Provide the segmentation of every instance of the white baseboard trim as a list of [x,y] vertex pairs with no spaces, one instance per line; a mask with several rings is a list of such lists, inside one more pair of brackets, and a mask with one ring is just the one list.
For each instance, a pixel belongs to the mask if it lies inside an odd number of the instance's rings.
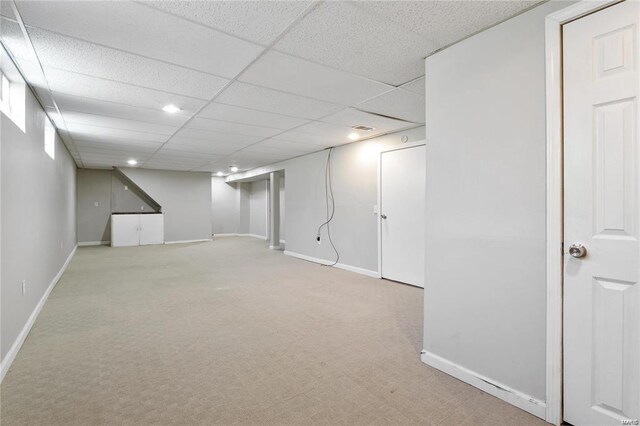
[[213,240],[211,239],[197,239],[195,240],[183,240],[169,241],[165,241],[164,244],[179,244],[190,243],[205,242],[209,242]]
[[234,233],[216,233],[218,234],[213,234],[213,237],[226,237],[235,236],[239,236],[242,234]]
[[[379,272],[340,263],[333,265],[337,268],[361,274],[369,276],[375,278],[380,278]],[[308,261],[324,265],[331,265],[333,262],[322,259],[309,256],[285,250],[283,253],[286,255]]]
[[110,245],[111,241],[90,241],[88,242],[78,242],[77,245],[79,247],[91,246]]
[[284,244],[287,242],[284,240],[280,240],[280,242],[279,240],[280,244]]
[[545,419],[546,411],[546,403],[475,372],[427,351],[423,350],[421,353],[421,361],[428,365],[444,372],[485,392],[509,403],[542,419]]
[[277,246],[270,245],[269,248],[271,250],[280,250],[280,246],[279,245]]
[[1,383],[16,357],[34,324],[38,316],[46,302],[50,294],[67,268],[77,249],[78,245],[76,244],[64,263],[47,288],[38,303],[35,307],[24,326],[4,358],[0,363],[0,383]]
[[255,234],[241,234],[241,235],[264,240],[267,240],[267,238],[268,237]]

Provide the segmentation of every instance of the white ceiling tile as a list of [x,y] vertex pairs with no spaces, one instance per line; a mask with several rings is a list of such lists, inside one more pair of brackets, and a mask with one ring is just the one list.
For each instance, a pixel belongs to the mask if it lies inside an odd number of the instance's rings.
[[7,18],[15,19],[15,14],[14,16],[13,10],[11,6],[11,2],[5,1],[0,1],[0,16],[9,17]]
[[345,143],[354,142],[347,137],[353,130],[349,127],[336,125],[315,121],[288,132],[278,135],[278,139],[287,140],[300,143],[309,143],[315,145],[320,145],[324,147],[341,145]]
[[194,112],[203,105],[204,101],[159,91],[107,80],[92,77],[51,68],[44,67],[44,71],[52,91],[70,95],[135,106],[160,110],[164,105],[173,104],[184,110],[184,113]]
[[106,116],[89,114],[61,109],[61,111],[67,124],[77,124],[133,131],[158,134],[160,135],[169,136],[179,128],[175,126],[169,126],[149,123]]
[[285,160],[291,157],[289,155],[277,154],[276,153],[272,154],[251,152],[247,150],[243,150],[229,157],[230,163],[233,164],[238,164],[238,167],[248,167],[249,165],[253,166],[253,164],[269,164]]
[[281,129],[289,129],[306,123],[309,120],[251,109],[218,103],[217,102],[207,105],[200,114],[201,117],[219,120],[259,126],[270,127]]
[[159,61],[90,43],[35,28],[28,28],[29,34],[42,65],[49,67],[140,86],[207,100],[213,97],[229,80]]
[[417,123],[425,123],[425,97],[402,89],[397,89],[393,91],[382,95],[369,101],[362,103],[356,107],[360,110],[367,111]]
[[229,78],[233,77],[249,63],[263,48],[254,44],[139,4],[127,1],[20,1],[17,6],[26,24],[137,54]]
[[[277,43],[274,49],[319,63],[396,86],[418,77],[424,74],[424,57],[441,46],[426,37],[420,36],[389,20],[368,10],[364,10],[352,2],[332,1],[322,3]],[[395,7],[402,8],[402,2],[388,2]]]
[[307,1],[219,1],[157,1],[145,2],[151,6],[170,13],[190,19],[203,24],[264,45],[268,44],[286,29],[288,25],[294,21],[298,15],[306,9],[311,2]]
[[75,139],[75,144],[81,156],[83,148],[97,148],[109,150],[127,150],[145,152],[152,152],[158,149],[163,144],[158,142],[141,141],[126,139],[112,139],[106,140],[102,138],[91,135],[84,137]]
[[234,133],[224,133],[185,127],[178,131],[172,140],[191,139],[200,140],[206,142],[218,142],[233,143],[245,146],[263,139],[263,137],[257,136],[233,134]]
[[[2,17],[0,20],[0,36],[4,45],[16,60],[21,72],[25,77],[30,85],[37,88],[44,88],[47,86],[46,81],[39,64],[38,59],[25,38],[21,28],[16,21]],[[11,72],[13,67],[11,65],[7,71]],[[3,61],[5,55],[2,49]],[[0,3],[8,3],[1,0]]]
[[312,145],[304,144],[307,149],[302,150],[298,147],[295,149],[288,149],[280,147],[268,146],[262,144],[262,143],[255,144],[245,148],[240,152],[245,153],[249,153],[257,155],[265,155],[270,157],[278,157],[282,159],[288,159],[316,151],[322,150],[323,148]]
[[422,77],[413,81],[407,83],[401,86],[402,89],[418,94],[422,96],[425,96],[425,78],[423,75]]
[[284,152],[296,153],[297,156],[301,153],[307,153],[316,151],[324,149],[324,146],[320,145],[316,145],[309,143],[301,143],[274,138],[270,138],[260,142],[253,146],[258,147],[262,147],[268,149],[280,150]]
[[349,108],[322,119],[323,122],[344,126],[351,128],[357,125],[361,125],[374,128],[374,131],[366,132],[354,131],[365,136],[369,134],[377,134],[401,129],[413,126],[414,123],[406,121],[389,118],[361,111],[353,108]]
[[193,161],[202,163],[212,161],[221,157],[218,155],[207,153],[197,153],[170,149],[169,145],[165,145],[159,150],[154,154],[153,158],[159,160],[166,160],[173,159],[181,161]]
[[114,139],[119,140],[130,140],[138,142],[153,142],[162,143],[169,139],[167,135],[129,130],[76,123],[71,123],[67,122],[67,130],[72,134],[74,138],[81,138],[89,136],[106,140]]
[[280,129],[243,124],[197,117],[187,124],[188,128],[204,130],[225,133],[232,133],[242,135],[266,137],[272,136],[281,132],[282,130]]
[[206,158],[198,159],[189,159],[185,158],[173,157],[165,155],[156,154],[149,159],[145,161],[144,165],[147,166],[154,164],[158,165],[160,164],[175,165],[179,165],[191,168],[197,167],[207,163],[208,162]]
[[112,168],[112,166],[99,163],[88,163],[84,162],[82,168],[89,169],[101,169],[108,170]]
[[180,138],[174,138],[165,145],[166,149],[170,150],[218,155],[227,155],[236,151],[250,144],[242,143],[219,142],[213,141],[196,139]]
[[157,124],[164,124],[179,127],[190,117],[184,111],[174,114],[167,113],[158,108],[145,108],[137,107],[111,102],[69,95],[64,93],[54,92],[53,95],[60,109],[70,112],[83,112],[89,114],[125,119]]
[[245,82],[334,103],[346,105],[354,105],[363,101],[381,94],[394,88],[394,87],[348,73],[300,59],[279,52],[271,51],[264,55],[245,72],[240,76],[239,80]]
[[115,156],[126,157],[129,159],[135,159],[139,161],[143,160],[147,158],[151,157],[154,151],[149,150],[131,149],[130,147],[127,149],[105,149],[101,147],[85,146],[81,146],[81,155],[86,158],[94,157],[99,156]]
[[171,162],[155,162],[151,161],[145,163],[141,168],[145,169],[156,170],[184,171],[190,171],[194,166],[190,164],[178,164]]
[[308,119],[316,119],[344,108],[339,105],[308,98],[285,93],[240,82],[235,82],[217,98],[217,102],[248,108],[279,114]]
[[530,1],[476,1],[405,1],[401,3],[381,1],[361,1],[357,3],[360,7],[374,12],[385,19],[402,26],[407,30],[437,42],[440,47],[445,46],[457,41],[511,17],[541,2],[540,0]]

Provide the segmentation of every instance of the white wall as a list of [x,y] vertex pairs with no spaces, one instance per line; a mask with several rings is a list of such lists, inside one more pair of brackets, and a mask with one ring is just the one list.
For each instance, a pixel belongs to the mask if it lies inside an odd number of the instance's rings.
[[[396,133],[360,142],[339,146],[333,152],[333,177],[336,212],[334,220],[331,224],[331,233],[335,244],[340,254],[340,264],[374,272],[378,271],[377,240],[377,216],[372,212],[377,203],[378,191],[377,187],[379,154],[382,149],[400,144],[403,136],[407,137],[409,143],[424,140],[425,127],[419,127],[410,130]],[[321,151],[235,175],[236,179],[245,179],[266,174],[272,171],[284,170],[286,178],[286,195],[284,213],[285,217],[282,228],[286,237],[286,251],[327,261],[335,261],[335,255],[323,230],[321,245],[316,244],[317,227],[326,220],[325,193],[325,168],[328,150]]]
[[[44,112],[28,88],[26,94],[26,132],[22,132],[10,119],[0,112],[1,203],[0,228],[1,240],[0,305],[0,350],[4,370],[8,354],[34,310],[76,245],[76,166],[65,146],[56,135],[55,150],[55,159],[51,159],[44,151]],[[22,280],[26,280],[26,295],[22,295],[21,286]],[[3,68],[12,66],[3,60]]]
[[110,225],[111,213],[116,212],[147,212],[154,211],[154,206],[128,182],[124,182],[119,174],[106,169],[79,169],[77,173],[77,234],[79,243],[108,243],[111,239],[111,229]]
[[165,241],[169,242],[176,241],[202,240],[211,238],[212,220],[211,214],[212,202],[211,177],[210,173],[200,172],[187,172],[141,169],[137,168],[124,168],[120,170],[158,203],[162,206],[162,213],[164,213]]
[[545,401],[545,185],[545,82],[544,19],[547,14],[564,7],[568,3],[549,2],[427,58],[426,63],[427,110],[426,219],[426,266],[424,348],[429,352],[540,400]]
[[259,181],[251,182],[249,193],[250,198],[249,207],[249,233],[256,236],[264,237],[266,238],[268,234],[267,226],[268,210],[268,180],[261,180]]
[[239,233],[240,221],[240,216],[238,196],[236,186],[238,185],[234,183],[229,184],[225,182],[225,178],[213,176],[212,179],[212,234],[230,234]]

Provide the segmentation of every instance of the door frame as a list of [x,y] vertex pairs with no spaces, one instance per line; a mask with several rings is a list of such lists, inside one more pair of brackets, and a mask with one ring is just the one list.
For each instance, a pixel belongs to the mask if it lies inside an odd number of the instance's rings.
[[377,232],[378,254],[378,278],[382,278],[382,250],[381,229],[382,225],[381,212],[382,190],[382,154],[388,152],[412,148],[426,145],[426,139],[409,143],[403,143],[399,145],[396,145],[381,149],[378,155],[377,170],[377,212],[375,213],[377,217]]
[[563,169],[564,165],[563,148],[563,97],[562,74],[562,26],[570,22],[622,1],[623,0],[583,0],[546,16],[545,23],[546,105],[546,291],[547,310],[546,315],[546,408],[545,421],[559,426],[563,419],[562,408],[563,404],[563,335],[563,224],[564,220],[563,197]]

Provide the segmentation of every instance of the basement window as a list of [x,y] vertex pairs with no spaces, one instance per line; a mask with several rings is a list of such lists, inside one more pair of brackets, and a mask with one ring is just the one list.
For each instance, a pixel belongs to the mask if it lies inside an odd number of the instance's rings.
[[11,83],[5,74],[0,71],[0,77],[1,81],[0,90],[0,111],[6,115],[7,117],[11,117],[10,104],[10,87]]
[[44,137],[44,149],[47,154],[53,159],[55,158],[55,128],[51,122],[48,117],[45,116]]
[[25,94],[26,86],[24,82],[11,79],[5,72],[0,70],[0,112],[9,118],[25,133]]

